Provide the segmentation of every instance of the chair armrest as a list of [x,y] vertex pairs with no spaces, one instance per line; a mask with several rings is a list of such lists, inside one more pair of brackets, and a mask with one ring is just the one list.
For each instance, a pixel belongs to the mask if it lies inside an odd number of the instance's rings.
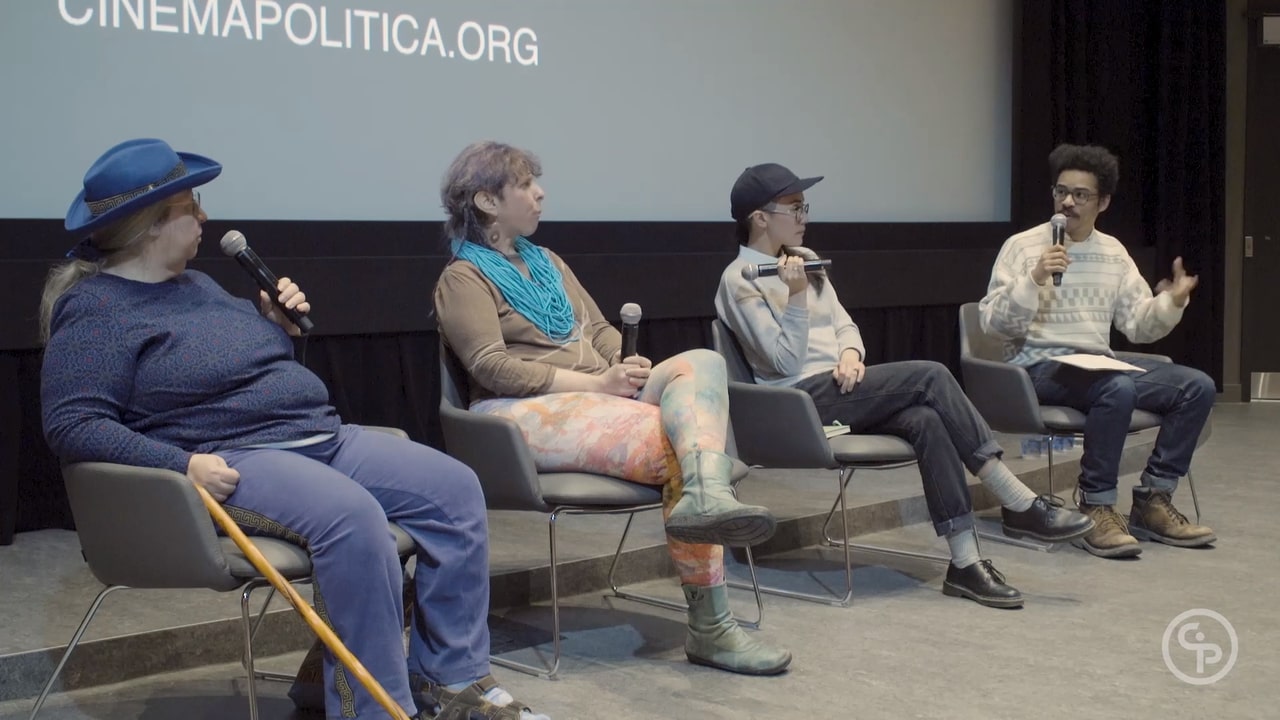
[[781,468],[828,468],[837,465],[811,397],[803,391],[793,388],[768,386],[739,382],[729,382],[731,422],[740,459],[747,464]]
[[993,430],[1006,433],[1046,433],[1040,411],[1040,405],[1031,380],[1024,368],[1006,362],[989,360],[972,357],[961,357],[961,367],[967,396]]
[[440,416],[445,445],[449,454],[470,467],[477,474],[489,509],[500,510],[529,510],[546,511],[550,509],[543,500],[536,466],[522,433],[516,424],[508,419],[461,409],[442,401],[440,408]]
[[1116,351],[1115,355],[1117,359],[1126,361],[1133,360],[1144,359],[1167,363],[1172,363],[1171,357],[1165,355],[1159,354],[1128,351]]
[[103,584],[147,588],[207,588],[226,591],[236,588],[243,582],[232,577],[211,518],[190,480],[183,474],[165,469],[137,467],[110,463],[90,462],[66,465],[62,470],[83,552],[92,572]]

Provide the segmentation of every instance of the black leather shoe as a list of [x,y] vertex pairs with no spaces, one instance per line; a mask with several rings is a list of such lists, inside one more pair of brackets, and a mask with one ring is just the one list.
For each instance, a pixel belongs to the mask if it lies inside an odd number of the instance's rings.
[[1043,542],[1054,543],[1068,542],[1085,536],[1094,529],[1094,521],[1089,517],[1076,511],[1050,505],[1043,497],[1037,497],[1027,510],[1019,512],[1010,511],[1007,507],[1002,507],[1002,527],[1004,535],[1017,539],[1032,538]]
[[1006,583],[1003,574],[994,568],[990,560],[982,560],[962,569],[958,568],[953,564],[949,565],[942,592],[949,596],[969,598],[985,606],[997,608],[1018,608],[1023,606],[1023,598],[1019,591]]

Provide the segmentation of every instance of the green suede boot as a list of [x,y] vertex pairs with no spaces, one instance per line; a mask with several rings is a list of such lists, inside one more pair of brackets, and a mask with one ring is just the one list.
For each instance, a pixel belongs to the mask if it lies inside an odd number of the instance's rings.
[[766,507],[741,504],[735,497],[730,485],[733,469],[733,460],[722,452],[695,450],[682,458],[683,493],[668,517],[665,525],[667,534],[679,541],[697,544],[720,544],[734,546],[746,546],[758,544],[770,538],[776,530],[776,520]]
[[682,585],[688,605],[688,632],[685,646],[687,658],[692,663],[748,675],[775,675],[784,672],[790,665],[793,656],[787,650],[769,647],[743,630],[732,617],[728,607],[727,586],[723,583],[709,587]]

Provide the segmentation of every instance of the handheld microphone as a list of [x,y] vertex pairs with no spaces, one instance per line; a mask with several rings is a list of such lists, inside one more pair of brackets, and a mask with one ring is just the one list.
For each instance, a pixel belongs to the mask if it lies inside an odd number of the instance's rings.
[[236,230],[231,230],[224,235],[220,242],[221,249],[224,254],[235,259],[245,269],[272,301],[299,330],[304,335],[309,333],[313,328],[313,323],[309,318],[295,309],[284,307],[277,299],[279,295],[278,279],[249,246],[243,234]]
[[[766,263],[762,264],[746,264],[741,271],[742,276],[745,280],[752,281],[759,277],[774,276],[778,275],[778,263]],[[831,266],[831,259],[821,259],[817,260],[808,260],[803,263],[805,273],[819,272]]]
[[[1050,221],[1052,232],[1052,244],[1056,246],[1060,246],[1065,244],[1065,234],[1066,216],[1061,213],[1054,214]],[[1063,272],[1052,272],[1053,285],[1056,287],[1061,286]]]
[[621,360],[637,354],[638,325],[642,316],[642,309],[637,303],[627,303],[622,306],[620,313],[622,324],[622,339]]

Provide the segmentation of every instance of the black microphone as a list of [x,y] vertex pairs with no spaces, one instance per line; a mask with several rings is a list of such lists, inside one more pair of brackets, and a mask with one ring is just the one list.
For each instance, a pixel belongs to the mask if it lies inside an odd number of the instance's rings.
[[224,235],[220,242],[222,252],[227,256],[234,257],[289,320],[298,327],[301,333],[305,335],[313,329],[313,324],[309,318],[295,309],[285,307],[277,300],[280,293],[278,286],[278,279],[248,245],[247,241],[240,231],[232,230]]
[[622,306],[620,313],[622,324],[622,337],[621,360],[637,355],[638,325],[642,316],[642,309],[637,303],[627,303]]
[[[1065,215],[1061,213],[1054,214],[1050,221],[1052,232],[1052,244],[1055,246],[1060,246],[1065,244],[1065,227],[1067,219]],[[1063,272],[1052,272],[1053,286],[1061,286]]]
[[[774,276],[778,275],[778,263],[766,263],[764,264],[746,264],[741,271],[741,275],[745,280],[752,281],[759,277]],[[807,260],[803,263],[804,271],[808,273],[821,271],[831,266],[831,259],[821,259],[817,260]]]

